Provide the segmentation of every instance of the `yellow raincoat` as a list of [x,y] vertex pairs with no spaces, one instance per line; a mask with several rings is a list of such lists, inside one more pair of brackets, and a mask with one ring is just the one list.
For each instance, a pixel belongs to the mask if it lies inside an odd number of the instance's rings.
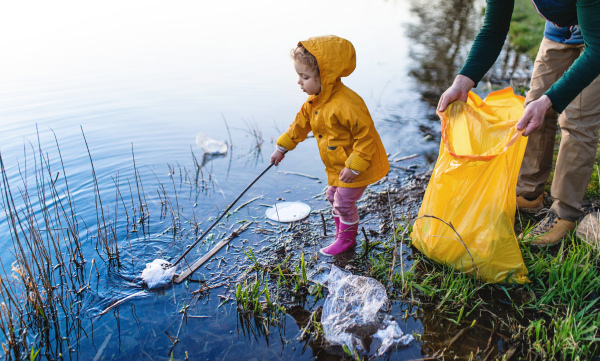
[[[387,155],[369,112],[362,98],[342,83],[340,78],[350,75],[354,71],[356,64],[356,55],[353,45],[347,40],[334,36],[320,36],[300,42],[317,60],[320,72],[321,90],[319,94],[309,96],[287,131],[278,138],[277,144],[289,150],[294,149],[298,143],[306,139],[308,134],[312,130],[318,145],[319,150],[328,178],[328,185],[352,188],[361,187],[376,182],[387,174],[390,168]],[[339,180],[339,175],[345,166],[360,173],[354,183],[344,183]]]

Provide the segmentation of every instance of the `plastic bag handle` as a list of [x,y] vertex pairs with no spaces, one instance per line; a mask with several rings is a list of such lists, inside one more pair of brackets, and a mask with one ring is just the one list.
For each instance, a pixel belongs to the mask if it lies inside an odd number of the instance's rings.
[[[480,161],[485,161],[490,160],[503,153],[507,151],[519,138],[523,133],[524,129],[520,130],[516,128],[517,121],[515,121],[514,131],[511,137],[507,143],[501,151],[495,154],[491,155],[481,156],[483,155],[461,155],[454,153],[451,149],[447,135],[448,119],[447,114],[444,112],[436,111],[436,112],[440,118],[442,127],[441,133],[442,135],[442,142],[447,150],[453,157],[461,159],[475,160]],[[469,110],[473,109],[467,108]]]

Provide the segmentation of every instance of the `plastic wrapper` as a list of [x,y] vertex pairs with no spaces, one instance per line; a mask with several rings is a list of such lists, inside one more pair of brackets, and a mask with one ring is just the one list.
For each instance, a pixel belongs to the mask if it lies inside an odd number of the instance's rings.
[[364,341],[370,338],[376,342],[368,343],[372,346],[380,344],[376,352],[376,356],[381,356],[391,347],[395,345],[405,346],[415,338],[411,335],[403,333],[396,321],[389,315],[384,312],[388,304],[388,298],[384,287],[374,279],[367,277],[353,275],[333,265],[324,285],[328,288],[328,295],[323,307],[321,321],[325,338],[332,345],[346,346],[364,354],[370,352],[364,348]]
[[225,155],[227,152],[228,146],[226,141],[221,141],[210,138],[205,135],[203,132],[197,134],[196,139],[196,144],[202,149],[204,154],[213,155]]
[[579,224],[576,231],[577,237],[578,237],[586,242],[596,251],[600,251],[600,212],[592,212],[594,213],[587,214]]
[[146,264],[146,268],[142,272],[141,277],[143,281],[150,289],[163,287],[171,283],[176,271],[176,267],[173,267],[172,264],[165,260],[160,259],[156,259],[152,262]]
[[[524,98],[514,94],[510,88],[491,93],[484,101],[473,93],[469,93],[467,104],[459,100],[451,104],[443,113],[438,112],[442,125],[442,139],[439,155],[411,234],[413,245],[428,257],[441,263],[449,265],[461,271],[474,273],[485,282],[528,283],[527,272],[514,231],[514,223],[516,208],[516,185],[527,141],[515,127],[518,120],[522,117]],[[447,224],[452,224],[456,231]]]

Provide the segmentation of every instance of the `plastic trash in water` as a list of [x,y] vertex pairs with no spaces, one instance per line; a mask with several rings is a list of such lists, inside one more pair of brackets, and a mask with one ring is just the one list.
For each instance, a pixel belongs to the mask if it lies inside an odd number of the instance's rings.
[[[384,287],[374,279],[367,277],[353,275],[333,265],[324,284],[328,289],[328,295],[323,307],[321,321],[325,338],[332,345],[346,346],[364,354],[371,352],[364,347],[363,340],[370,338],[375,342],[370,343],[371,347],[379,345],[375,353],[378,358],[394,345],[406,346],[415,338],[411,335],[403,333],[398,324],[389,314],[384,313],[384,309],[388,306],[388,298]],[[323,279],[321,271],[316,274],[312,279]]]
[[201,132],[196,135],[196,144],[203,150],[204,154],[217,155],[225,155],[227,152],[228,146],[226,141],[221,141],[217,140],[207,137],[205,133]]
[[277,203],[276,206],[267,209],[265,214],[269,219],[280,222],[292,222],[304,219],[309,215],[311,210],[310,206],[304,203],[300,202],[284,202],[280,203]]
[[141,277],[143,281],[148,287],[150,289],[163,287],[170,284],[175,274],[176,268],[169,262],[165,260],[160,259],[156,259],[152,262],[146,264],[146,268],[142,272]]

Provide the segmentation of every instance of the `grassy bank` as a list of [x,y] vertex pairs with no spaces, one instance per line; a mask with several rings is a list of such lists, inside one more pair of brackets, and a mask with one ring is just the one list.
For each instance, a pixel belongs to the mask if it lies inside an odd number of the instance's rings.
[[[345,260],[335,259],[334,264],[341,263],[353,273],[374,278],[386,287],[389,298],[396,308],[404,310],[398,319],[410,319],[423,325],[423,331],[409,330],[416,338],[424,358],[431,360],[490,360],[494,359],[529,360],[591,360],[600,352],[600,308],[597,303],[600,292],[600,254],[598,250],[572,234],[559,245],[551,248],[530,247],[530,238],[518,239],[531,282],[524,285],[483,284],[473,277],[427,259],[411,246],[409,219],[404,219],[397,223],[395,235],[382,242],[365,243],[366,233],[362,238],[362,245]],[[327,295],[327,290],[311,282],[305,275],[318,263],[318,255],[312,253],[311,257],[302,254],[294,260],[290,258],[263,264],[248,250],[250,270],[236,288],[236,297],[240,311],[248,319],[253,319],[267,330],[287,313],[297,316],[299,307],[304,315],[303,321],[297,321],[303,331],[300,339],[310,344],[313,349],[327,346],[320,325],[320,300]],[[536,218],[518,214],[516,228],[527,230]],[[368,355],[360,355],[354,350],[347,350],[347,359],[369,359]],[[406,194],[406,189],[395,189],[394,195]],[[391,216],[383,221],[391,226]],[[387,197],[383,190],[381,199]]]

